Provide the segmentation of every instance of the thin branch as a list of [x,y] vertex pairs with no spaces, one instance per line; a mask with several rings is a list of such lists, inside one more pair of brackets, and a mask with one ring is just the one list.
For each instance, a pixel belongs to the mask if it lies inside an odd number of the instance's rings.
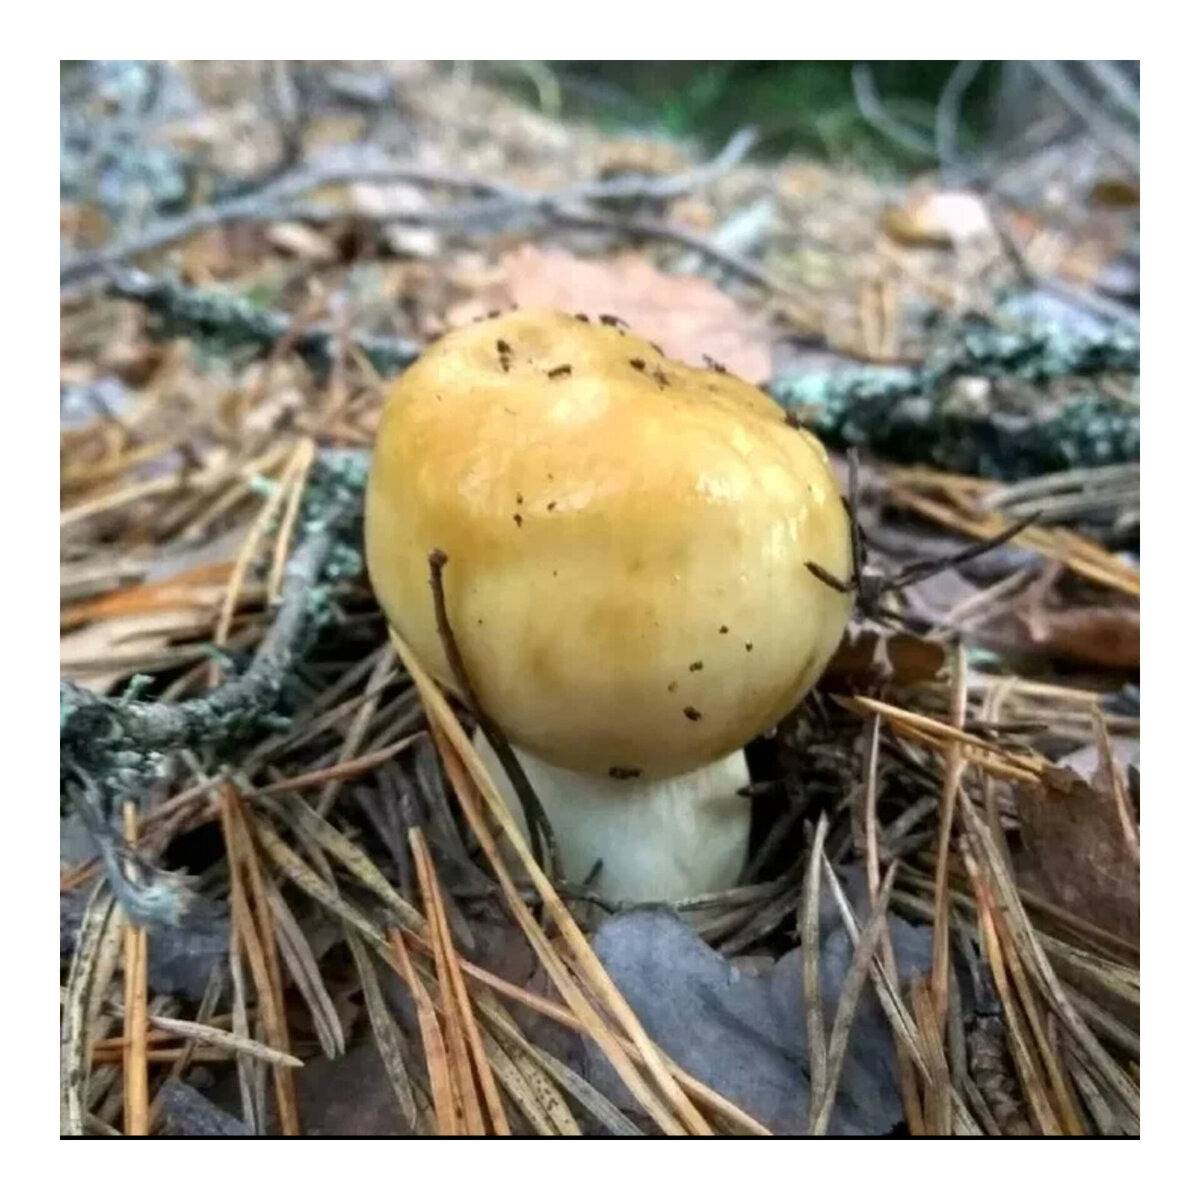
[[[231,347],[246,345],[263,354],[287,340],[310,367],[323,372],[336,360],[337,333],[331,328],[315,325],[297,331],[293,318],[286,313],[260,307],[238,295],[192,288],[167,278],[130,268],[112,270],[104,286],[108,295],[140,303],[162,322],[165,332],[214,338]],[[348,342],[362,351],[375,369],[388,376],[413,362],[422,348],[407,340],[359,332],[351,335]]]
[[911,153],[923,158],[934,159],[938,154],[937,147],[923,134],[900,122],[888,112],[879,96],[870,66],[863,61],[852,67],[851,78],[855,99],[861,116],[872,128]]
[[910,564],[895,576],[880,583],[876,592],[881,594],[911,586],[946,570],[976,559],[1006,544],[1039,519],[1042,514],[1039,510],[980,543],[966,548],[943,559],[925,560]]
[[353,156],[335,155],[327,161],[297,170],[254,192],[202,206],[181,215],[157,221],[137,235],[65,260],[60,267],[60,284],[76,283],[136,256],[185,239],[211,228],[243,220],[275,220],[287,202],[319,187],[351,183],[407,183],[495,195],[524,196],[520,192],[497,183],[445,171],[437,171],[401,164],[381,166],[354,160]]
[[982,65],[981,60],[961,60],[955,67],[940,94],[935,115],[935,141],[938,158],[944,172],[954,169],[958,163],[958,123],[965,94],[976,78]]
[[113,701],[67,681],[60,684],[60,740],[78,749],[111,743],[116,731],[120,740],[133,742],[143,754],[188,746],[214,732],[238,726],[249,714],[270,709],[295,662],[299,643],[310,616],[311,595],[336,544],[340,520],[334,518],[312,533],[297,550],[286,569],[278,612],[246,673],[224,684],[205,697],[173,704],[164,702]]
[[1139,173],[1139,148],[1137,142],[1107,117],[1096,103],[1071,78],[1061,62],[1045,60],[1030,60],[1030,66],[1065,106],[1077,116],[1100,144],[1135,174]]
[[1123,113],[1136,122],[1140,120],[1140,89],[1114,62],[1105,60],[1085,60],[1081,65],[1105,93]]
[[[757,139],[753,129],[740,130],[712,161],[693,172],[663,180],[636,179],[603,181],[573,186],[554,193],[530,193],[498,182],[447,171],[437,171],[406,164],[369,163],[343,155],[292,172],[249,194],[203,206],[184,214],[156,222],[135,236],[66,260],[60,268],[60,284],[76,283],[136,256],[185,239],[210,228],[239,221],[273,221],[305,213],[302,207],[289,212],[289,203],[320,187],[349,183],[405,183],[475,193],[490,197],[482,204],[418,215],[412,213],[395,215],[433,223],[464,224],[517,212],[556,209],[560,204],[617,199],[668,199],[703,187],[742,159]],[[348,210],[329,210],[325,215],[360,216]]]

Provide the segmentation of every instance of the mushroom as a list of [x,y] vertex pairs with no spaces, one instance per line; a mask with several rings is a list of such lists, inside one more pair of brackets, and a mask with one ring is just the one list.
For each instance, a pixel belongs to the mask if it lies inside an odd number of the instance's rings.
[[[671,359],[616,320],[520,310],[449,333],[428,349],[393,386],[379,426],[366,501],[366,551],[372,583],[388,621],[440,683],[456,686],[437,627],[429,583],[429,554],[444,551],[446,612],[477,700],[513,745],[550,820],[567,880],[578,883],[595,875],[594,890],[612,901],[669,901],[733,885],[745,861],[750,820],[744,745],[779,721],[814,684],[840,641],[851,601],[809,570],[808,562],[843,580],[852,571],[850,526],[825,451],[815,437],[786,423],[784,411],[761,391],[716,367],[696,368]],[[480,748],[515,815],[520,808],[489,750]]]

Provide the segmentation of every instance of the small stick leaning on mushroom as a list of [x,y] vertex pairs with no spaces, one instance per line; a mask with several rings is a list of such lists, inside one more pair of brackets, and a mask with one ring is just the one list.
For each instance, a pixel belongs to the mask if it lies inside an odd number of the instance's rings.
[[[811,434],[787,425],[783,409],[759,390],[714,366],[702,370],[674,361],[615,321],[533,310],[513,312],[451,333],[432,346],[394,385],[379,427],[366,504],[366,548],[372,582],[390,624],[443,686],[457,688],[429,595],[429,554],[443,551],[445,612],[476,702],[513,745],[553,828],[567,881],[581,883],[601,863],[594,890],[611,901],[669,901],[733,885],[745,860],[750,818],[744,745],[780,720],[816,682],[846,627],[852,600],[817,579],[808,562],[837,580],[851,577],[851,526],[823,448]],[[479,748],[516,815],[516,796],[485,742]]]

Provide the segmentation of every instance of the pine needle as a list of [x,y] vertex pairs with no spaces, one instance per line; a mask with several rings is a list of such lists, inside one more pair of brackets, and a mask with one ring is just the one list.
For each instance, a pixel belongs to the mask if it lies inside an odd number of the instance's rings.
[[[413,826],[408,833],[431,933],[435,936],[435,947],[440,944],[441,954],[435,954],[449,1026],[451,1012],[455,1012],[471,1056],[491,1122],[493,1133],[506,1137],[510,1132],[499,1093],[489,1067],[454,947],[432,858],[420,826]],[[465,1064],[464,1087],[470,1084],[470,1066]],[[473,1114],[468,1106],[468,1126]],[[482,1114],[478,1113],[478,1120],[482,1131]],[[442,980],[442,967],[446,976]]]
[[[124,1121],[126,1136],[149,1136],[149,1090],[147,1024],[147,981],[148,961],[146,928],[128,922],[124,937],[125,1023],[124,1077],[125,1082]],[[135,846],[137,838],[137,810],[132,802],[126,802],[123,813],[126,839]]]
[[[943,1045],[948,1001],[950,962],[949,926],[950,916],[949,891],[949,854],[956,800],[960,787],[963,768],[962,742],[953,741],[946,755],[939,818],[935,880],[935,911],[933,931],[933,959],[931,984],[934,1024],[938,1046]],[[961,732],[966,716],[966,656],[960,643],[955,647],[951,688],[951,717],[955,728]]]
[[[231,784],[221,786],[220,814],[230,866],[231,910],[231,936],[237,936],[249,962],[269,1043],[284,1054],[290,1051],[284,1009],[282,985],[276,953],[274,929],[259,866],[241,811],[240,797]],[[288,1070],[276,1066],[273,1072],[281,1132],[286,1136],[299,1136],[301,1131],[292,1077]],[[251,908],[252,899],[258,922]]]
[[450,1065],[445,1044],[434,1007],[428,992],[414,971],[399,930],[389,930],[389,941],[394,953],[401,977],[413,997],[430,1080],[439,1136],[460,1136],[465,1132],[456,1100]]
[[825,1037],[820,980],[820,962],[821,958],[819,917],[821,865],[828,826],[828,815],[822,811],[818,820],[805,877],[802,919],[802,979],[806,1028],[810,1059],[810,1097],[808,1133],[816,1134],[817,1101],[824,1096],[827,1078],[827,1045]]
[[888,904],[898,865],[894,862],[889,869],[857,946],[839,998],[829,1042],[827,1073],[820,1093],[814,1085],[810,1091],[810,1135],[823,1136],[826,1132],[833,1113],[837,1090],[859,999],[867,978],[876,949],[887,923]]

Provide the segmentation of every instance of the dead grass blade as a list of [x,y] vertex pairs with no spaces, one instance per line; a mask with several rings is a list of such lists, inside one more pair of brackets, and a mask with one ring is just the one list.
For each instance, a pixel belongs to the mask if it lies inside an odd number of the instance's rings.
[[[357,755],[378,708],[381,692],[395,672],[395,658],[390,645],[385,644],[365,686],[366,697],[355,713],[338,754],[338,766],[351,760]],[[327,815],[336,799],[341,787],[341,779],[332,779],[323,789],[316,805],[316,813],[322,817]]]
[[[241,809],[241,800],[235,788],[226,782],[220,789],[220,814],[230,868],[231,936],[236,933],[249,961],[264,1025],[271,1045],[285,1054],[290,1050],[284,1010],[282,983],[276,954],[275,933],[259,865]],[[299,1136],[301,1131],[293,1083],[289,1070],[277,1067],[273,1071],[281,1132],[286,1136]]]
[[[1080,576],[1135,597],[1140,596],[1140,573],[1100,546],[1064,528],[1031,526],[1018,533],[1012,540],[1014,544],[1033,550],[1051,560],[1061,563]],[[998,513],[969,511],[935,500],[904,484],[896,482],[897,476],[893,474],[893,481],[888,491],[889,499],[898,506],[909,508],[932,520],[969,536],[982,540],[994,538],[1008,527],[1008,519]]]
[[183,491],[186,485],[184,479],[178,476],[172,476],[152,479],[100,495],[60,512],[60,531],[93,516],[149,498]]
[[810,1059],[810,1101],[808,1133],[815,1134],[817,1099],[825,1094],[828,1066],[820,981],[820,933],[819,918],[821,865],[828,828],[827,814],[822,811],[817,824],[805,877],[802,922],[802,981],[806,1028]]
[[[342,928],[362,985],[365,1004],[377,1046],[408,1132],[425,1135],[435,1129],[435,1120],[427,1102],[414,1088],[410,1048],[384,999],[378,979],[362,940],[355,931],[354,924],[342,916]],[[259,802],[289,824],[316,866],[324,886],[336,897],[338,890],[322,841],[330,842],[343,852],[349,847],[352,857],[361,854],[341,833],[318,816],[297,797],[294,803],[286,807],[272,800]],[[383,956],[388,954],[386,940],[381,933],[376,933],[376,948]],[[259,821],[258,832],[261,838],[265,823]],[[274,832],[268,835],[278,845]],[[395,971],[395,963],[388,964]]]
[[449,932],[444,923],[445,916],[432,874],[424,839],[417,827],[409,829],[409,840],[414,860],[432,942],[436,975],[442,1003],[442,1014],[448,1061],[455,1092],[460,1104],[465,1132],[468,1136],[485,1136],[486,1128],[472,1072],[464,1022],[469,1019],[469,1008],[465,1015],[459,1006],[452,976],[451,960],[457,958],[451,942],[448,950]]
[[389,966],[397,967],[390,952],[388,939],[355,907],[338,894],[336,888],[305,863],[265,821],[259,824],[260,845],[267,856],[281,873],[294,884],[347,923],[380,953]]
[[[267,810],[296,825],[303,834],[311,838],[325,852],[338,862],[363,886],[383,902],[399,924],[405,929],[423,933],[426,929],[426,919],[395,890],[369,856],[358,846],[301,800],[285,806],[269,799],[263,805]],[[303,890],[310,890],[301,883]]]
[[[435,954],[448,1028],[451,1024],[451,1013],[457,1013],[456,1023],[469,1050],[494,1133],[506,1137],[510,1132],[500,1096],[489,1067],[450,933],[449,925],[432,858],[420,826],[414,826],[408,833],[419,884],[426,907],[430,932],[434,939]],[[477,1100],[467,1108],[468,1128],[477,1115],[481,1133],[484,1132],[482,1115]],[[471,1084],[470,1062],[463,1061],[463,1089],[469,1088],[473,1099],[475,1090]]]
[[[244,1040],[250,1040],[246,984],[238,936],[231,923],[228,953],[232,991],[232,1031]],[[265,1116],[255,1101],[252,1061],[246,1056],[238,1054],[236,1061],[236,1066],[243,1121],[252,1134],[265,1132]]]
[[498,1036],[486,1028],[482,1033],[485,1048],[496,1077],[514,1106],[524,1118],[535,1135],[542,1137],[559,1137],[559,1131],[555,1124]]
[[1004,869],[1004,863],[985,825],[969,804],[963,804],[961,810],[973,852],[987,872],[990,883],[997,890],[996,902],[1010,918],[1014,940],[1051,1008],[1074,1039],[1085,1061],[1112,1090],[1124,1111],[1121,1120],[1125,1132],[1137,1134],[1139,1125],[1139,1090],[1101,1044],[1073,1005],[1053,968],[1024,908],[1014,882]]
[[391,930],[389,939],[401,978],[408,987],[415,1004],[431,1087],[439,1136],[460,1136],[465,1132],[454,1090],[450,1065],[441,1031],[430,996],[414,970],[399,930]]
[[1038,784],[1043,769],[1050,764],[1035,755],[1016,755],[942,721],[865,696],[858,695],[851,698],[835,698],[842,705],[863,715],[879,714],[905,736],[932,746],[946,754],[953,743],[962,744],[964,756],[983,770],[1007,778]]
[[[993,906],[981,880],[978,898],[979,930],[985,959],[989,967],[1004,1011],[1009,1044],[1026,1101],[1042,1135],[1058,1136],[1063,1132],[1053,1110],[1045,1084],[1029,1046],[1024,1019],[1015,1002],[1008,983],[1008,972],[1000,940],[996,932]],[[981,877],[967,854],[963,861],[970,861],[973,882]]]
[[1091,1116],[1097,1131],[1101,1136],[1120,1137],[1124,1135],[1124,1129],[1079,1057],[1068,1047],[1067,1052],[1070,1076]]
[[301,441],[296,453],[293,482],[276,539],[271,569],[268,577],[267,594],[269,604],[274,604],[278,599],[291,546],[293,533],[298,516],[307,478],[314,462],[317,448],[315,440],[311,437],[305,437]]
[[1085,1132],[1081,1118],[1075,1106],[1059,1056],[1051,1042],[1046,1026],[1046,1016],[1034,996],[1027,976],[1003,913],[995,909],[991,915],[993,928],[1000,943],[1000,948],[1010,969],[1012,978],[1048,1078],[1057,1116],[1066,1134],[1081,1137]]
[[333,766],[305,773],[247,791],[247,798],[255,799],[264,796],[272,796],[319,786],[335,780],[345,780],[373,770],[387,762],[416,741],[419,735],[414,734],[361,756]]
[[269,878],[264,881],[281,953],[289,974],[306,1002],[318,1040],[326,1057],[332,1059],[345,1053],[345,1035],[335,1006],[322,979],[320,968],[305,936],[278,889]]
[[951,1134],[951,1110],[950,1105],[951,1073],[945,1054],[931,987],[922,976],[913,976],[910,985],[910,999],[915,1022],[925,1047],[927,1060],[931,1069],[931,1080],[925,1096],[924,1122],[929,1135],[943,1137]]
[[[949,888],[949,854],[956,799],[960,788],[963,765],[962,743],[957,740],[951,743],[945,757],[943,784],[939,814],[935,884],[935,911],[933,931],[933,957],[931,985],[934,1023],[937,1045],[943,1046],[948,1000],[950,960],[949,923],[950,919]],[[966,715],[966,656],[960,642],[954,650],[951,690],[951,716],[955,729],[962,731]],[[947,1112],[943,1132],[949,1133]]]
[[[214,632],[213,643],[220,648],[226,644],[244,580],[258,552],[261,541],[293,489],[300,470],[305,464],[306,447],[312,447],[311,439],[301,439],[294,447],[272,492],[252,523],[235,560]],[[214,662],[210,680],[210,686],[216,686],[220,679],[219,665]]]
[[[870,900],[873,905],[877,902],[881,883],[877,807],[879,754],[881,718],[874,714],[869,720],[869,743],[863,792],[864,811],[862,820],[864,832],[866,871]],[[911,1059],[902,1041],[893,1030],[893,1038],[896,1050],[899,1086],[909,1132],[914,1136],[924,1136],[925,1130],[917,1084]],[[895,988],[899,988],[898,971],[889,924],[884,923],[881,948],[884,973]]]
[[547,1136],[580,1137],[582,1132],[550,1076],[536,1057],[531,1046],[513,1025],[502,1028],[498,1022],[493,1022],[489,1041],[500,1057],[512,1066],[517,1076],[509,1076],[510,1094],[531,1121],[538,1116],[535,1126]]
[[815,1107],[815,1115],[810,1115],[809,1132],[816,1136],[824,1136],[833,1113],[836,1096],[854,1017],[862,990],[865,984],[878,943],[886,925],[888,904],[898,865],[893,863],[888,871],[854,954],[838,1003],[829,1042],[827,1072],[822,1092],[811,1089],[810,1110]]
[[[622,1079],[664,1132],[675,1136],[684,1133],[684,1129],[650,1088],[616,1041],[611,1031],[571,976],[570,971],[533,917],[516,887],[477,805],[478,794],[461,761],[439,733],[434,733],[448,776],[475,835],[498,878],[509,907],[553,982],[570,1007],[586,1025],[588,1034],[602,1047]],[[553,891],[541,876],[546,889],[542,896]],[[536,866],[530,854],[526,867]]]
[[[147,992],[148,950],[146,929],[126,921],[124,940],[125,1023],[124,1076],[124,1123],[126,1136],[149,1136],[149,1087],[147,1025]],[[132,847],[137,844],[137,813],[133,802],[126,802],[123,812],[125,837]]]
[[212,585],[226,583],[232,568],[231,562],[204,565],[181,572],[153,583],[131,585],[60,609],[60,632],[94,621],[182,610],[209,609]]
[[564,1090],[570,1093],[579,1105],[592,1115],[610,1134],[620,1137],[644,1137],[642,1130],[606,1097],[568,1066],[546,1051],[531,1044],[530,1050],[540,1064]]
[[[871,978],[882,1008],[897,1037],[903,1042],[926,1088],[932,1085],[933,1071],[928,1061],[923,1039],[912,1016],[905,1007],[898,988],[894,986],[879,962],[871,965]],[[830,886],[845,928],[852,943],[857,947],[861,934],[853,909],[831,864],[826,860],[823,864],[826,881]],[[965,1103],[955,1090],[951,1088],[951,1101],[955,1135],[978,1136],[981,1132]]]
[[[235,1053],[242,1053],[265,1062],[293,1068],[303,1067],[303,1061],[292,1055],[233,1032],[206,1023],[151,1015],[148,1022],[161,1032],[161,1037],[169,1039],[182,1038],[197,1042],[207,1046],[219,1047]],[[106,1050],[125,1048],[125,1038],[95,1044],[95,1050]],[[179,1048],[180,1053],[187,1049]]]
[[364,1000],[373,1033],[403,1120],[408,1131],[420,1132],[415,1099],[402,1048],[403,1036],[385,1002],[375,969],[360,938],[348,926],[344,926],[346,940],[351,952],[363,989]]
[[[212,1025],[215,1012],[223,991],[224,983],[220,968],[215,964],[212,968],[193,1023],[208,1027]],[[164,1078],[159,1078],[150,1109],[150,1126],[152,1134],[158,1127],[161,1116],[162,1104],[161,1098],[163,1085],[172,1080],[179,1080],[191,1064],[191,1057],[186,1052],[179,1061],[173,1065]],[[198,1049],[200,1042],[189,1038],[184,1045],[185,1051]],[[159,1018],[152,1012],[148,1017],[153,1028]],[[165,1031],[154,1029],[150,1036],[168,1036]]]
[[97,977],[97,962],[106,933],[113,924],[119,929],[123,919],[105,882],[101,881],[94,888],[84,910],[74,953],[70,966],[63,1000],[60,1036],[60,1129],[63,1136],[80,1136],[84,1135],[90,1065],[88,1046],[92,1025],[90,1014],[94,1004],[98,1009],[99,998],[94,993]]

